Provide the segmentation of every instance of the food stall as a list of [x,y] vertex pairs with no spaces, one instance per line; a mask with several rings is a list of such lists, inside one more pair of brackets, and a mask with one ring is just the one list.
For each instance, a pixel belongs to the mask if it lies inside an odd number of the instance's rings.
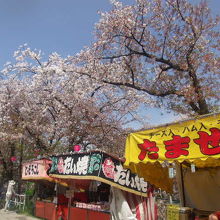
[[[114,156],[101,151],[92,151],[90,152],[78,153],[54,156],[51,157],[52,165],[48,175],[54,178],[58,178],[68,183],[69,188],[66,192],[65,197],[69,199],[63,206],[59,208],[59,202],[58,205],[58,209],[63,210],[62,215],[63,219],[104,219],[119,219],[118,215],[129,217],[128,215],[132,216],[132,219],[148,219],[144,216],[146,212],[151,212],[150,203],[148,209],[146,205],[148,185],[144,178],[140,177],[136,174],[132,173],[129,169],[124,168],[121,160]],[[137,213],[138,207],[143,209],[146,208],[147,211],[142,213]]]
[[56,215],[56,203],[53,202],[54,197],[56,197],[56,193],[54,190],[55,185],[58,184],[63,186],[64,188],[68,186],[64,181],[59,180],[59,179],[48,176],[48,171],[51,165],[51,161],[47,158],[43,158],[41,159],[37,159],[28,161],[23,163],[22,166],[22,180],[30,181],[35,183],[35,187],[37,191],[36,194],[37,194],[36,198],[35,207],[35,216],[42,218],[49,219],[53,219]]
[[[186,207],[193,208],[194,213],[199,217],[206,216],[211,212],[220,210],[219,199],[220,201],[220,159],[220,113],[203,116],[188,120],[149,129],[129,134],[126,141],[126,146],[125,153],[126,161],[124,165],[140,175],[153,184],[167,191],[171,189],[172,182],[162,181],[160,176],[155,174],[165,167],[167,169],[164,175],[172,177],[176,171],[176,179],[178,183],[180,194],[180,200],[179,215],[177,219],[181,218],[181,211],[188,210]],[[171,216],[167,215],[167,219],[175,219]],[[188,219],[184,217],[183,219]]]
[[[75,153],[61,155],[51,156],[50,159],[46,158],[29,161],[23,163],[22,172],[22,179],[28,181],[35,182],[37,190],[37,194],[35,206],[35,215],[41,218],[51,220],[60,219],[85,219],[89,220],[96,219],[101,219],[106,220],[111,218],[116,219],[120,218],[124,219],[132,217],[138,220],[145,220],[147,215],[155,215],[154,198],[151,196],[147,197],[147,192],[151,186],[142,178],[123,167],[123,163],[119,158],[101,151],[91,151],[93,152]],[[140,210],[145,210],[145,212],[140,212]]]

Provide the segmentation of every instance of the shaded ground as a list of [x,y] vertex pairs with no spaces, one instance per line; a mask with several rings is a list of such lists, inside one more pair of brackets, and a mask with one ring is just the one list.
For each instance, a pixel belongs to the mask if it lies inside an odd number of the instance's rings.
[[32,217],[19,214],[16,213],[12,211],[8,211],[0,210],[0,220],[38,220],[36,219],[40,220],[37,218]]

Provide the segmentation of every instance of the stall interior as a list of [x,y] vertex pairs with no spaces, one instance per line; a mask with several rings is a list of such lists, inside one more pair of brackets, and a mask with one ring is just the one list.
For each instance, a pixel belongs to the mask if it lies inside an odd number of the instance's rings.
[[36,205],[36,209],[35,216],[43,218],[48,219],[75,219],[78,215],[82,216],[86,216],[86,218],[83,217],[82,219],[95,219],[95,215],[96,216],[103,219],[110,219],[110,213],[109,209],[110,207],[109,203],[110,189],[110,185],[98,181],[92,180],[72,180],[68,182],[69,187],[64,186],[56,183],[45,182],[38,183],[37,189],[38,189]]

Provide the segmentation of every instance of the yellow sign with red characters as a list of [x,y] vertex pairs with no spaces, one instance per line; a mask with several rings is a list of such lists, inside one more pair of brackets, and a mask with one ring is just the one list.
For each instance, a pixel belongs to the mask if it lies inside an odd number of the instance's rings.
[[205,116],[191,120],[181,122],[146,130],[134,133],[129,134],[127,138],[126,143],[125,155],[126,159],[125,166],[129,166],[130,163],[138,163],[142,162],[144,163],[157,161],[161,163],[165,161],[171,162],[176,161],[183,162],[181,161],[187,160],[191,162],[198,159],[205,160],[208,158],[220,158],[220,113],[214,114]]

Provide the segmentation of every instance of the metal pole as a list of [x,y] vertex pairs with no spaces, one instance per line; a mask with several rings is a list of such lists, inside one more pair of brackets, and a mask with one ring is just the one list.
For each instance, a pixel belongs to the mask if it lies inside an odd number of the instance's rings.
[[183,172],[182,164],[180,162],[180,174],[181,178],[182,192],[182,196],[183,202],[182,200],[183,206],[184,208],[185,206],[185,189],[184,185]]
[[184,184],[183,171],[182,164],[177,162],[175,162],[176,172],[176,177],[178,188],[179,193],[180,197],[180,203],[183,208],[185,205],[185,189]]
[[67,220],[70,220],[70,213],[71,199],[73,197],[69,197],[68,202],[68,213]]

